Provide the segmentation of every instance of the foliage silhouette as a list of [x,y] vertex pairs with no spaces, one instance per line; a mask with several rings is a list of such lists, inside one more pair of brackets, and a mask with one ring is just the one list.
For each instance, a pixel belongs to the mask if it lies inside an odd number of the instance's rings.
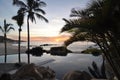
[[96,48],[89,48],[80,52],[83,53],[92,54],[94,56],[98,56],[102,54],[102,51]]
[[20,54],[21,53],[20,50],[21,38],[21,30],[22,32],[21,26],[23,25],[24,15],[25,14],[20,13],[22,12],[18,10],[17,15],[12,17],[12,19],[16,21],[18,26],[19,26],[19,30],[18,28],[19,33],[18,40],[19,38],[18,45],[18,59],[19,63],[21,63],[21,59]]
[[28,36],[28,44],[27,42],[28,46],[28,63],[30,63],[30,53],[29,55],[30,47],[30,35],[29,24],[29,20],[31,20],[31,21],[36,23],[36,21],[35,16],[40,19],[46,21],[44,22],[48,22],[48,20],[43,16],[42,15],[42,14],[45,15],[45,11],[41,9],[41,7],[45,7],[46,5],[46,3],[40,0],[26,0],[26,2],[19,0],[13,0],[13,5],[15,5],[21,8],[19,8],[20,13],[24,14],[22,15],[27,15],[27,28],[28,32],[27,30]]
[[[80,10],[72,9],[71,14],[72,17],[79,17],[76,19],[69,19],[71,20],[64,19],[66,23],[62,29],[61,32],[68,31],[74,28],[75,28],[79,29],[79,33],[76,34],[80,34],[84,32],[87,34],[87,38],[85,35],[85,39],[93,42],[97,43],[98,47],[99,46],[103,53],[105,57],[111,66],[115,74],[119,80],[120,80],[120,61],[119,63],[120,57],[119,59],[120,55],[120,24],[120,1],[116,0],[115,1],[111,0],[95,0],[97,1],[92,1],[86,9],[82,10]],[[76,40],[71,40],[71,42],[74,42]],[[76,31],[73,31],[72,33],[73,35],[73,32],[76,33]]]
[[4,35],[4,39],[5,51],[5,58],[4,59],[6,60],[4,60],[6,64],[7,60],[7,40],[6,42],[7,37],[7,33],[11,31],[9,30],[15,30],[12,26],[12,24],[8,23],[7,24],[5,19],[4,21],[4,26],[2,28],[0,25],[0,30],[2,31]]
[[95,62],[93,60],[92,67],[93,68],[89,67],[88,68],[89,72],[91,73],[94,78],[101,79],[106,79],[105,68],[104,63],[104,59],[102,65],[100,68],[99,70],[99,68]]

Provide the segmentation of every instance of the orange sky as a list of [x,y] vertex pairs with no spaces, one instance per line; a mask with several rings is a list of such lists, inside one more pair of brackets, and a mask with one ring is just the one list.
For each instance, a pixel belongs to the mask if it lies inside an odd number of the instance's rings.
[[[72,8],[77,8],[84,9],[89,1],[90,0],[63,0],[65,1],[57,0],[53,0],[51,3],[51,0],[45,0],[45,3],[47,3],[47,6],[44,8],[43,9],[47,14],[43,16],[49,20],[49,23],[45,23],[44,21],[38,20],[36,17],[36,24],[31,22],[30,20],[30,33],[31,41],[48,42],[48,41],[51,42],[62,42],[69,38],[69,34],[68,36],[66,35],[59,35],[60,32],[63,26],[66,24],[64,20],[63,22],[63,18],[69,19],[71,17],[69,16]],[[0,17],[0,25],[3,26],[3,22],[5,18],[7,21],[7,23],[11,23],[15,29],[15,31],[11,31],[8,35],[7,33],[7,37],[13,39],[18,40],[18,24],[17,26],[16,21],[14,21],[10,18],[15,15],[16,15],[16,13],[18,9],[18,7],[16,7],[11,4],[12,2],[12,0],[0,0],[0,12],[1,10]],[[27,41],[27,37],[26,39],[27,33],[27,25],[26,16],[24,22],[24,23],[22,27],[22,33],[21,31],[22,40]],[[64,8],[61,8],[61,3],[62,5]],[[0,35],[2,35],[3,37],[3,35],[1,32]],[[49,37],[44,37],[46,36],[51,36]],[[50,37],[53,36],[55,37]],[[3,4],[4,2],[4,6]]]
[[[63,42],[68,39],[69,39],[69,36],[67,35],[59,35],[61,36],[48,37],[41,37],[43,36],[37,37],[31,37],[31,39],[30,37],[31,41],[44,42]],[[21,39],[26,41],[28,39],[25,37],[21,37],[23,38]]]

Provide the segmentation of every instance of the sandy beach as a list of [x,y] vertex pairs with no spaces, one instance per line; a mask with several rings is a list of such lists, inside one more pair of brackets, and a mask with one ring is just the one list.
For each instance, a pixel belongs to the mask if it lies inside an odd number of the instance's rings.
[[[18,46],[16,45],[11,44],[13,43],[7,43],[7,53],[8,55],[13,54],[17,54],[18,52]],[[0,43],[0,55],[4,55],[4,43]],[[26,51],[26,47],[25,46],[21,46],[21,53],[24,53]]]

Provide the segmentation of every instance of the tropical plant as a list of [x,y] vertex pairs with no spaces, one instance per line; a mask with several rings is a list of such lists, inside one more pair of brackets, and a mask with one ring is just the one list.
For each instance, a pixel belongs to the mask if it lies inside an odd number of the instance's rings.
[[102,51],[100,49],[96,48],[88,48],[82,51],[81,52],[81,53],[92,54],[94,56],[98,56],[102,54]]
[[4,39],[5,51],[5,56],[4,61],[6,64],[7,60],[7,43],[6,38],[7,40],[7,34],[10,30],[14,30],[14,28],[10,26],[12,26],[12,24],[8,23],[7,24],[5,19],[4,21],[4,26],[2,28],[0,25],[0,30],[2,31],[4,35]]
[[18,32],[19,30],[19,34],[18,39],[19,39],[18,44],[18,59],[19,63],[21,63],[21,59],[20,55],[21,51],[20,50],[21,38],[21,30],[22,32],[21,26],[23,25],[24,15],[25,14],[20,13],[22,12],[18,10],[17,15],[12,17],[13,20],[17,21],[17,23],[19,27]]
[[[26,0],[26,2],[25,2],[21,0],[13,0],[13,5],[15,5],[21,8],[19,8],[20,13],[24,14],[22,15],[27,15],[27,28],[28,32],[27,30],[28,38],[28,44],[27,42],[28,48],[28,63],[30,63],[30,53],[29,55],[30,47],[30,32],[29,25],[29,21],[30,19],[33,23],[35,21],[36,22],[35,16],[40,19],[46,21],[44,22],[48,22],[48,20],[43,16],[44,15],[45,13],[45,11],[40,8],[46,6],[46,3],[40,0]],[[42,13],[40,14],[38,13]],[[42,14],[44,14],[42,15],[40,15]]]
[[89,33],[88,31],[87,33],[87,29],[83,28],[81,28],[79,27],[80,23],[80,19],[72,19],[68,20],[63,18],[63,19],[66,23],[62,29],[61,28],[61,32],[67,32],[72,34],[72,35],[69,39],[64,42],[65,46],[67,46],[72,43],[78,41],[83,41],[87,40],[91,41],[93,39],[89,38],[91,37]]
[[72,9],[72,13],[71,16],[78,17],[77,19],[66,20],[67,22],[67,24],[63,27],[62,32],[67,31],[68,31],[74,28],[78,28],[79,29],[79,33],[78,34],[82,33],[82,30],[84,30],[88,35],[87,41],[88,40],[95,42],[99,46],[107,60],[111,66],[115,74],[119,80],[120,80],[120,61],[119,63],[120,57],[120,39],[120,7],[120,1],[116,0],[117,1],[109,0],[95,0],[97,1],[93,1],[86,9],[81,11],[81,10]]
[[88,67],[89,72],[91,73],[94,78],[101,79],[107,79],[105,72],[104,59],[103,62],[100,68],[99,70],[99,68],[95,62],[93,60],[92,64],[92,68],[90,67]]

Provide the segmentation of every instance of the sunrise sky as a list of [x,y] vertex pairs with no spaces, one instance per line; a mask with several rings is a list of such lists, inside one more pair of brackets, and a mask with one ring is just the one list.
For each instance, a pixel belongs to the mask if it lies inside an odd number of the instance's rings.
[[[46,2],[47,6],[42,9],[46,12],[45,18],[46,17],[49,21],[49,23],[46,23],[43,21],[36,19],[37,23],[35,24],[30,22],[30,29],[31,41],[54,41],[58,42],[63,41],[67,39],[68,39],[68,35],[66,34],[60,34],[60,30],[65,24],[63,20],[62,19],[62,18],[66,18],[69,19],[70,12],[72,8],[78,8],[82,9],[86,7],[90,0],[41,0],[45,2]],[[8,35],[8,37],[15,39],[17,39],[18,35],[18,27],[15,21],[11,20],[12,16],[16,15],[18,8],[18,7],[12,5],[12,0],[0,0],[0,25],[3,26],[3,22],[5,18],[6,19],[8,23],[12,23],[14,28],[15,28],[15,31],[11,31]],[[27,32],[26,22],[26,18],[25,17],[24,24],[22,27],[22,39],[25,40],[26,40]],[[1,32],[0,30],[0,35],[4,35]]]

